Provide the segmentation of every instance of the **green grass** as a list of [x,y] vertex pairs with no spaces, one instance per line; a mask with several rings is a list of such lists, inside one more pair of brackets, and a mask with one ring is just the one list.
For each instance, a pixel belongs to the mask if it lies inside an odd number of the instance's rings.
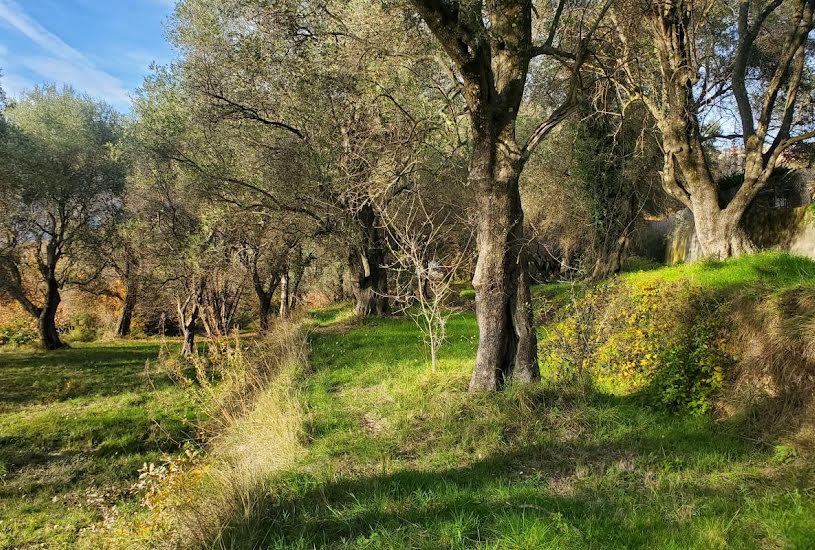
[[644,283],[685,279],[702,286],[716,290],[736,291],[751,287],[766,287],[779,290],[815,280],[815,263],[811,259],[778,252],[765,252],[728,261],[706,260],[647,271],[641,271],[624,274],[624,278],[633,282]]
[[193,411],[181,392],[166,378],[152,379],[144,375],[145,361],[157,358],[159,344],[155,340],[90,344],[73,344],[72,348],[55,352],[16,351],[0,353],[0,525],[0,548],[23,548],[27,547],[72,548],[84,541],[88,547],[95,547],[93,529],[116,517],[143,513],[135,498],[127,492],[144,462],[159,462],[163,454],[177,450],[182,442],[188,439]]
[[227,547],[304,548],[810,548],[815,536],[815,507],[813,473],[786,444],[768,448],[746,440],[708,418],[674,416],[647,409],[636,399],[548,383],[495,395],[470,395],[465,391],[476,347],[477,326],[471,313],[452,318],[438,371],[431,373],[414,325],[404,318],[372,321],[350,327],[346,332],[322,331],[313,336],[311,359],[313,374],[303,382],[302,398],[307,409],[308,456],[297,468],[271,480],[264,502],[253,515],[235,520],[221,542]]
[[[227,548],[537,549],[542,548],[812,548],[815,537],[815,474],[805,450],[784,439],[761,444],[741,436],[736,426],[704,417],[672,415],[647,408],[639,398],[548,381],[495,394],[470,395],[466,390],[477,345],[477,327],[472,312],[451,317],[437,372],[433,372],[415,324],[407,317],[355,322],[348,303],[312,312],[311,370],[290,393],[300,399],[304,410],[304,457],[269,478],[244,512],[235,515],[217,544]],[[148,381],[143,375],[144,361],[157,356],[157,342],[81,345],[54,353],[0,353],[0,547],[98,547],[103,537],[96,533],[110,517],[137,518],[147,513],[127,491],[143,462],[155,462],[186,440],[194,412],[182,392],[165,379]],[[813,262],[778,254],[764,254],[727,263],[710,262],[621,275],[625,280],[642,285],[683,278],[728,293],[787,288],[806,283],[815,273]],[[562,306],[585,287],[565,283],[535,288],[536,301]]]
[[354,316],[352,308],[348,302],[339,302],[316,310],[310,311],[309,316],[315,326],[328,326],[335,325],[352,320]]

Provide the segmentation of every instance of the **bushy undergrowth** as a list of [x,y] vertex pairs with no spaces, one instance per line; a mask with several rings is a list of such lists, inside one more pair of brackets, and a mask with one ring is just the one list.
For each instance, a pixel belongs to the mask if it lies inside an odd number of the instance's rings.
[[69,341],[80,342],[92,342],[98,339],[102,328],[102,323],[100,319],[96,314],[89,312],[80,312],[71,318],[71,328],[65,336]]
[[702,414],[710,408],[712,395],[721,387],[726,370],[733,360],[722,347],[720,304],[710,298],[704,289],[682,281],[664,284],[645,282],[616,280],[595,287],[561,310],[561,319],[547,330],[540,343],[540,354],[544,370],[564,379],[591,378],[602,384],[624,392],[643,391],[651,403],[669,410],[685,410]]
[[[802,312],[783,315],[776,304],[789,301],[794,294],[800,307],[802,296],[813,297],[808,280],[815,272],[815,264],[808,260],[775,253],[769,253],[726,262],[705,261],[690,265],[626,275],[585,290],[559,311],[557,321],[546,329],[540,341],[540,355],[544,370],[562,378],[590,377],[602,385],[624,393],[639,392],[653,405],[668,410],[704,414],[711,410],[725,389],[733,389],[757,373],[765,373],[780,356],[785,366],[798,365],[798,378],[809,372],[804,348],[810,337],[801,331],[810,325],[802,321]],[[810,307],[805,315],[815,315],[815,308]],[[789,330],[776,330],[780,323]]]
[[36,341],[38,337],[36,329],[32,321],[28,318],[18,315],[13,317],[7,322],[0,326],[0,346],[21,347],[32,343]]

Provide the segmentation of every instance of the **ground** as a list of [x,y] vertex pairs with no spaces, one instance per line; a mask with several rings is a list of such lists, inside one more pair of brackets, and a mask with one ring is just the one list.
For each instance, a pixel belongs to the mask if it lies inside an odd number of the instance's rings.
[[355,325],[340,333],[316,334],[311,357],[314,373],[305,384],[303,397],[308,406],[309,455],[302,466],[275,481],[264,516],[235,526],[232,541],[247,544],[251,533],[263,532],[266,546],[274,548],[805,548],[815,539],[815,503],[811,476],[788,462],[784,447],[759,447],[705,418],[680,417],[651,411],[632,397],[577,391],[545,384],[533,389],[472,398],[464,393],[475,346],[476,323],[470,314],[452,319],[450,340],[443,351],[440,371],[431,374],[410,321],[388,320]]
[[[346,304],[312,312],[310,370],[301,377],[294,392],[302,407],[304,453],[280,471],[270,473],[250,513],[235,515],[212,546],[230,548],[695,548],[812,548],[815,537],[815,472],[793,443],[782,438],[760,442],[745,436],[735,425],[703,415],[671,414],[651,408],[637,395],[549,380],[529,388],[514,388],[500,394],[469,395],[466,390],[477,342],[477,328],[472,313],[453,316],[437,372],[432,372],[418,333],[409,317],[355,322]],[[0,459],[2,471],[0,546],[23,547],[37,542],[56,549],[94,540],[89,527],[103,528],[113,500],[120,513],[144,514],[128,491],[142,464],[176,451],[190,432],[188,421],[196,415],[182,393],[167,380],[144,377],[144,362],[158,354],[155,342],[85,345],[55,353],[0,353]],[[781,287],[810,277],[810,263],[758,257],[723,270],[719,264],[636,275],[666,279],[689,274],[710,285]],[[551,301],[568,300],[569,284],[538,289],[537,295]]]
[[182,443],[190,437],[193,412],[183,394],[165,377],[154,377],[145,375],[145,361],[157,359],[159,341],[131,341],[114,343],[75,344],[69,349],[53,352],[0,352],[0,532],[0,548],[24,548],[29,547],[68,548],[85,541],[93,547],[93,531],[122,514],[142,513],[137,498],[128,492],[144,462],[159,462],[164,453],[177,451]]

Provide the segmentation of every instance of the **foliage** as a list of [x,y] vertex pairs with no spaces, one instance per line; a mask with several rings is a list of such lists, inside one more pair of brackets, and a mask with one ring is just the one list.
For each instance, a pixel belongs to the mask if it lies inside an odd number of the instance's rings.
[[544,370],[566,379],[583,376],[585,370],[601,384],[623,392],[640,392],[653,405],[671,411],[687,411],[697,414],[709,413],[725,382],[736,377],[736,365],[743,353],[730,344],[738,336],[732,311],[734,298],[751,291],[761,293],[764,284],[771,283],[777,290],[800,281],[815,269],[811,261],[780,254],[769,253],[728,262],[709,261],[685,266],[635,273],[593,287],[558,312],[558,321],[546,330],[541,342],[541,359]]
[[95,314],[91,312],[79,312],[71,320],[71,329],[66,336],[68,340],[76,342],[91,342],[97,339],[102,325],[100,318]]
[[31,320],[20,315],[16,315],[9,320],[0,325],[0,346],[12,346],[17,347],[27,345],[37,340],[37,332]]

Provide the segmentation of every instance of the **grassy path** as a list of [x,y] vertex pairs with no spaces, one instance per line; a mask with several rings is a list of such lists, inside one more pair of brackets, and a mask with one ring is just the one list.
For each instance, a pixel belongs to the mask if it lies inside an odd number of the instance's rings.
[[308,457],[299,468],[273,481],[261,513],[234,523],[224,542],[239,548],[508,548],[811,548],[815,537],[815,506],[812,471],[790,456],[786,447],[759,448],[705,419],[671,416],[647,410],[632,398],[594,393],[583,395],[550,384],[493,397],[467,395],[465,390],[477,333],[473,317],[469,315],[453,318],[439,373],[430,373],[411,321],[392,319],[321,332],[313,338],[312,373],[301,388],[307,409]]

